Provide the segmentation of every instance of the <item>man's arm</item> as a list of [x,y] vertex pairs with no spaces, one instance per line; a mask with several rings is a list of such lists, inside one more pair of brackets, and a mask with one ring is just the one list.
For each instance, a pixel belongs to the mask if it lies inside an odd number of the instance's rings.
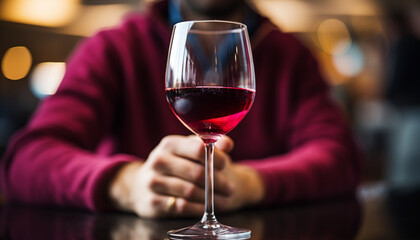
[[254,168],[260,175],[263,180],[266,194],[264,201],[267,204],[312,200],[338,196],[352,193],[358,184],[363,163],[361,156],[353,138],[350,128],[341,111],[331,98],[328,87],[322,78],[316,62],[308,50],[304,49],[300,54],[295,64],[294,74],[291,80],[291,94],[289,98],[290,120],[287,127],[290,131],[285,137],[287,144],[288,152],[283,155],[269,157],[265,159],[250,160],[241,162]]
[[118,167],[129,160],[133,160],[134,156],[120,155],[108,156],[96,154],[95,150],[103,137],[110,133],[111,126],[115,118],[115,110],[120,99],[119,73],[116,65],[117,57],[108,45],[104,34],[99,34],[84,42],[68,64],[65,76],[56,94],[43,101],[30,122],[19,134],[14,137],[1,164],[1,187],[7,199],[34,203],[81,206],[93,209],[105,208],[106,182]]

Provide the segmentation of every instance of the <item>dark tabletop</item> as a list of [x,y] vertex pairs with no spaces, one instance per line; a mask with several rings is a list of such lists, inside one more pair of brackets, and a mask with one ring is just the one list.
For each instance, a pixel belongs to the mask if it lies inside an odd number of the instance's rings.
[[[248,228],[252,230],[252,239],[258,240],[283,239],[420,239],[419,229],[420,225],[419,216],[420,201],[419,194],[389,194],[385,186],[381,183],[362,186],[358,192],[357,197],[319,203],[303,204],[266,209],[251,209],[229,214],[216,214],[220,222],[237,227]],[[132,214],[118,213],[93,213],[78,209],[56,208],[41,206],[28,206],[6,204],[0,210],[0,239],[58,239],[62,240],[69,239],[89,239],[161,240],[166,238],[166,232],[171,229],[176,229],[194,224],[199,219],[177,219],[155,220],[142,219]]]

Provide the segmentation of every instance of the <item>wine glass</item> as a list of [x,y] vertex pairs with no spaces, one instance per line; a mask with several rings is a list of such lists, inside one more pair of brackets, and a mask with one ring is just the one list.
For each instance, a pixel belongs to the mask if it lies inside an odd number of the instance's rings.
[[255,95],[255,76],[251,48],[246,25],[234,22],[212,20],[214,21],[190,21],[178,23],[174,26],[169,50],[166,73],[166,97],[171,109],[178,119],[190,130],[202,139],[205,146],[205,212],[200,222],[190,227],[168,231],[169,239],[249,239],[251,234],[250,230],[231,227],[220,224],[217,220],[214,213],[214,180],[213,163],[214,145],[219,138],[230,131],[245,117],[253,102]]

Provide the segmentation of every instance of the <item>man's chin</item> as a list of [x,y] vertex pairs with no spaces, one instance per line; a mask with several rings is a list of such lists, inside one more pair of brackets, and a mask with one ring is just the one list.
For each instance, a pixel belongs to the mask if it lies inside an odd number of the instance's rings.
[[215,18],[222,19],[232,14],[243,2],[242,0],[182,0],[189,6],[191,10],[203,16],[206,16],[211,18]]

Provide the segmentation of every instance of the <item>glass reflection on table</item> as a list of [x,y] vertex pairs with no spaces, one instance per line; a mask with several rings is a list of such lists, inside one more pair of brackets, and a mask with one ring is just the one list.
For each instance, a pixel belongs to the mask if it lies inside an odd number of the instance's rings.
[[[131,214],[121,213],[94,213],[76,209],[69,209],[32,206],[6,205],[1,210],[1,222],[0,239],[13,239],[17,240],[24,239],[61,239],[81,239],[92,240],[99,239],[128,240],[133,239],[140,240],[159,240],[166,239],[166,232],[170,229],[176,229],[186,225],[194,223],[195,219],[163,219],[157,220],[143,219]],[[252,230],[252,239],[257,240],[292,239],[353,239],[358,231],[360,223],[361,209],[357,201],[353,199],[336,202],[306,205],[284,206],[280,208],[264,209],[250,209],[235,213],[222,214],[218,217],[225,223]]]

